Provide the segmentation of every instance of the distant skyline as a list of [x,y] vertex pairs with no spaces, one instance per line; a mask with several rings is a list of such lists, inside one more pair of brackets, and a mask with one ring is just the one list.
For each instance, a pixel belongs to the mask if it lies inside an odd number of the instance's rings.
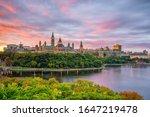
[[57,42],[59,37],[61,37],[64,45],[74,42],[75,44],[75,48],[79,48],[80,42],[82,40],[84,48],[93,48],[93,49],[106,46],[112,47],[116,43],[123,45],[123,50],[128,51],[128,50],[135,51],[141,51],[146,50],[150,51],[150,0],[0,0],[0,50],[8,44],[17,44],[22,43],[29,46],[35,46],[40,41],[45,42],[43,41],[47,41],[47,44],[50,44],[51,33],[54,32]]

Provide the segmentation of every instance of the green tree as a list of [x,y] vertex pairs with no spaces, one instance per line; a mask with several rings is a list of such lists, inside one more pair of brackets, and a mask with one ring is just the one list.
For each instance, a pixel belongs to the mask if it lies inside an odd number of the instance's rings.
[[33,60],[30,62],[30,67],[37,67],[37,62]]

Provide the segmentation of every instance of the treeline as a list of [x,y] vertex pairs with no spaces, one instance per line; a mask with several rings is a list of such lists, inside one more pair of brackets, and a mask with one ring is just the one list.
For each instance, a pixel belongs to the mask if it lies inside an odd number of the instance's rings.
[[132,58],[131,60],[130,57],[105,57],[102,59],[103,63],[108,64],[123,64],[132,62]]
[[90,81],[82,79],[77,79],[71,83],[60,83],[56,80],[54,78],[48,79],[50,80],[45,80],[41,78],[28,78],[24,79],[20,78],[1,78],[0,81],[0,99],[3,100],[114,100],[129,99],[133,100],[142,99],[142,96],[141,96],[135,92],[120,92],[122,93],[115,92],[103,86],[100,86]]
[[7,52],[4,52],[0,53],[0,60],[4,62],[6,65],[7,66],[17,66],[21,67],[40,68],[51,68],[58,69],[62,68],[66,69],[71,68],[85,68],[100,67],[104,64],[118,64],[133,63],[142,62],[146,63],[150,63],[150,59],[142,58],[136,58],[132,59],[129,57],[124,57],[126,56],[120,57],[108,57],[100,58],[97,56],[90,54],[71,53],[65,53],[67,54],[59,53],[56,54],[52,53],[17,53]]
[[55,53],[12,53],[9,52],[5,53],[1,53],[0,55],[0,59],[6,63],[6,66],[15,66],[37,68],[71,68],[84,68],[101,67],[102,65],[102,60],[100,59],[96,56],[89,54],[70,53],[65,54],[61,53],[53,54]]
[[104,57],[102,60],[103,63],[108,64],[119,64],[132,63],[142,62],[145,63],[150,63],[150,59],[144,58],[132,58],[125,56],[121,56],[123,57]]

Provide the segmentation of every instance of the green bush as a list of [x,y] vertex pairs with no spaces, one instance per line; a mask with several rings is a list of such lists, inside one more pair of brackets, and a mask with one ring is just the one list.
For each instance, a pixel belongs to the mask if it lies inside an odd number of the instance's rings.
[[111,90],[103,86],[100,86],[90,81],[83,79],[77,79],[71,83],[60,83],[56,80],[54,78],[48,79],[50,80],[45,80],[41,78],[28,78],[24,79],[14,78],[1,78],[0,81],[0,99],[5,100],[5,99],[8,100],[111,100],[130,99],[142,99],[142,97],[138,94],[134,92],[126,92],[118,93]]

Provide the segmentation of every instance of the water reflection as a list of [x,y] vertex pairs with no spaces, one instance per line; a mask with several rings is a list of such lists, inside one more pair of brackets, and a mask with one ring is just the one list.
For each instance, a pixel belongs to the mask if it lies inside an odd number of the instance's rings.
[[11,77],[43,77],[44,79],[48,79],[54,77],[60,82],[71,82],[77,78],[85,78],[94,82],[100,85],[102,85],[110,88],[116,91],[135,91],[139,93],[143,96],[144,96],[144,99],[150,99],[150,91],[149,93],[150,85],[150,74],[149,76],[150,70],[150,66],[148,65],[125,65],[121,66],[109,66],[104,69],[101,71],[83,71],[78,73],[73,71],[68,73],[66,72],[61,72],[63,73],[58,72],[54,72],[52,73],[46,72],[42,73],[40,72],[36,72],[35,74],[32,72],[25,73],[14,72]]

